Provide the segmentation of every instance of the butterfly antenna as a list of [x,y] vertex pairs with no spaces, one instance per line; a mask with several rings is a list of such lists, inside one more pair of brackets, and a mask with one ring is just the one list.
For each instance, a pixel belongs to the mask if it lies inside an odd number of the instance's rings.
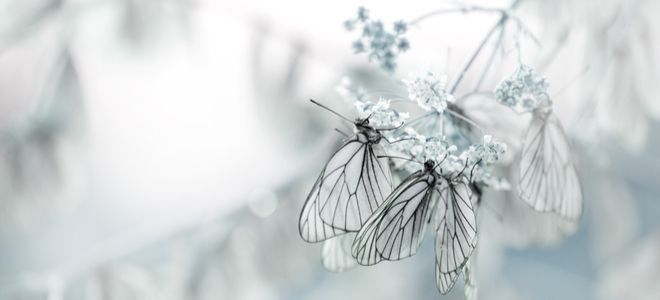
[[352,124],[354,124],[354,121],[351,120],[342,115],[326,106],[312,99],[310,99],[311,102],[328,111],[339,117],[344,120]]
[[380,155],[381,156],[377,156],[377,158],[383,158],[398,159],[405,160],[411,162],[417,163],[418,164],[422,164],[423,166],[423,163],[418,161],[411,158],[402,157],[398,156]]
[[389,144],[393,144],[405,141],[416,140],[418,139],[415,137],[410,137],[408,138],[403,138],[398,140],[392,141],[386,140]]
[[337,128],[334,129],[334,130],[345,137],[349,137],[349,135],[341,130]]
[[445,155],[442,160],[438,161],[436,161],[436,164],[432,170],[433,171],[434,171],[447,159],[448,155],[449,154],[445,154]]
[[389,128],[377,128],[378,130],[383,131],[397,130],[403,128],[403,127],[405,124],[405,122],[401,122],[398,126]]

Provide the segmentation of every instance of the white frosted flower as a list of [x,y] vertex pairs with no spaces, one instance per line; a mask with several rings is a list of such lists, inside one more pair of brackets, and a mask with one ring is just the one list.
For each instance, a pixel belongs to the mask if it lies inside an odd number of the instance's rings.
[[496,100],[501,104],[509,107],[519,113],[529,112],[541,107],[549,106],[551,103],[550,98],[547,92],[548,84],[545,78],[538,73],[534,68],[524,65],[520,65],[509,78],[505,79],[496,87],[495,94]]
[[474,170],[471,170],[472,182],[478,182],[492,189],[500,191],[511,190],[511,185],[507,179],[494,176],[489,172],[487,168],[477,166]]
[[410,46],[409,41],[403,36],[407,32],[408,24],[402,21],[395,22],[390,32],[380,20],[370,19],[368,12],[365,8],[361,7],[358,10],[357,17],[348,20],[344,22],[344,27],[349,31],[361,31],[359,38],[352,43],[352,47],[355,53],[366,53],[370,61],[374,60],[378,62],[383,70],[390,72],[394,71],[396,67],[396,59],[399,54],[408,50]]
[[500,157],[507,149],[507,145],[494,139],[490,135],[486,135],[484,138],[483,146],[485,150],[483,160],[488,164],[496,162]]
[[427,72],[413,77],[411,80],[403,80],[407,87],[408,87],[409,99],[418,103],[420,107],[428,111],[434,110],[439,112],[443,112],[447,108],[448,102],[453,102],[454,100],[453,96],[446,90],[446,77],[438,78],[434,76],[434,74]]
[[439,162],[443,160],[458,148],[454,145],[451,145],[446,141],[442,139],[433,137],[426,140],[424,147],[424,153],[425,159],[432,159]]
[[409,113],[399,112],[394,109],[390,108],[390,100],[381,98],[375,103],[368,101],[355,101],[354,104],[361,117],[369,117],[370,124],[377,126],[400,126],[409,117]]
[[464,169],[466,157],[465,152],[458,156],[456,155],[450,155],[441,163],[440,167],[443,175],[451,176],[455,175],[459,173]]
[[[426,142],[426,136],[419,134],[413,127],[407,127],[399,131],[388,131],[384,132],[385,136],[394,143],[385,143],[383,144],[389,154],[396,156],[399,156],[417,161],[424,161],[424,146]],[[414,172],[418,170],[419,165],[406,160],[400,160],[396,159],[391,161],[393,161],[396,168],[405,170],[409,172]]]
[[469,147],[467,154],[469,164],[473,164],[478,162],[482,162],[486,164],[491,164],[497,161],[507,148],[506,144],[500,142],[495,140],[489,135],[484,135],[482,144],[476,144]]

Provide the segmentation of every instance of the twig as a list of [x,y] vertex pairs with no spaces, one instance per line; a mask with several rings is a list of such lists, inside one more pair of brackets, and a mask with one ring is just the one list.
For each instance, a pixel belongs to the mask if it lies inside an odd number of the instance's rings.
[[[502,14],[500,18],[488,32],[477,48],[461,71],[458,77],[452,86],[450,93],[453,94],[456,90],[461,81],[476,59],[483,49],[485,45],[498,28],[500,27],[509,19],[510,15],[507,10],[500,10],[501,14]],[[509,9],[513,9],[518,6],[521,2],[521,0],[514,0]]]

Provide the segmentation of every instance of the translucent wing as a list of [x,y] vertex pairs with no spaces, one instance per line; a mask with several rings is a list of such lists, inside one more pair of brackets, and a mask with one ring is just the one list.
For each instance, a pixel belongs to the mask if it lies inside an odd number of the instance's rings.
[[436,256],[437,272],[436,276],[438,288],[443,294],[450,290],[459,274],[461,269],[465,264],[476,246],[477,240],[476,229],[476,218],[472,202],[472,192],[468,184],[461,182],[450,182],[442,190],[442,198],[445,202],[444,213],[437,218],[438,222],[436,232]]
[[319,185],[322,179],[320,176],[316,182],[305,203],[302,209],[299,219],[299,229],[300,235],[306,242],[316,242],[323,241],[344,233],[346,232],[323,223],[319,215],[318,203],[319,191]]
[[464,270],[465,284],[464,288],[464,292],[466,300],[477,300],[478,296],[478,286],[476,270],[476,266],[475,257],[473,256],[467,262]]
[[399,260],[415,254],[422,240],[430,213],[430,207],[434,189],[435,177],[431,174],[420,171],[411,175],[398,186],[387,199],[384,205],[379,208],[366,222],[358,234],[353,244],[352,253],[359,263],[363,265],[372,265],[384,260]]
[[347,231],[358,231],[364,223],[383,202],[392,190],[392,180],[388,162],[386,158],[378,158],[384,154],[381,146],[367,142],[365,136],[359,133],[344,143],[328,162],[322,173],[317,198],[319,215],[323,222],[334,228]]
[[519,193],[522,199],[528,203],[534,210],[546,212],[554,212],[562,216],[576,220],[582,213],[582,193],[580,183],[575,169],[570,157],[570,149],[567,139],[559,122],[553,114],[544,115],[535,113],[526,136],[522,151],[522,156],[520,167]]
[[342,272],[351,269],[357,265],[356,259],[352,257],[350,252],[352,243],[355,237],[355,234],[348,234],[340,236],[328,240],[323,243],[322,254],[322,259],[323,265],[328,271],[335,272]]
[[448,272],[444,272],[440,271],[440,267],[438,262],[436,260],[436,283],[437,287],[441,294],[445,294],[449,292],[453,287],[460,273],[458,272],[461,270],[456,270]]

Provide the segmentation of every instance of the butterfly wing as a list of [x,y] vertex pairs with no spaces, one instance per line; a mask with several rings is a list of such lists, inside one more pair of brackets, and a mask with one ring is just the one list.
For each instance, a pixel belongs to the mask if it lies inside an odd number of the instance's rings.
[[460,270],[456,270],[448,272],[443,272],[439,270],[439,265],[436,260],[436,285],[441,294],[445,294],[449,292],[453,287],[457,279],[460,274]]
[[461,270],[467,261],[476,246],[477,241],[476,226],[476,217],[473,207],[472,200],[473,194],[467,183],[463,182],[452,182],[447,184],[442,190],[441,196],[444,201],[445,207],[440,206],[437,228],[436,229],[436,281],[438,288],[442,294],[447,293],[453,286]]
[[321,220],[326,224],[334,228],[346,231],[358,231],[364,223],[383,202],[392,190],[392,181],[390,169],[387,159],[382,157],[384,151],[380,145],[368,142],[362,134],[358,133],[357,135],[345,142],[327,163],[322,173],[317,197],[317,203]]
[[399,260],[414,255],[419,247],[425,231],[430,212],[431,201],[433,197],[435,179],[433,175],[419,171],[411,175],[398,186],[387,199],[384,205],[379,208],[366,222],[363,227],[358,233],[353,245],[352,254],[361,265],[372,265],[384,260]]
[[318,202],[319,192],[319,186],[322,178],[320,175],[314,185],[302,209],[299,219],[299,232],[302,239],[308,242],[318,242],[323,241],[344,233],[346,231],[335,228],[324,223],[319,216]]
[[327,240],[323,243],[322,254],[322,262],[325,269],[332,272],[342,272],[351,269],[357,265],[356,259],[351,256],[351,246],[356,234],[353,233],[340,236]]
[[535,210],[545,212],[554,212],[562,216],[572,219],[578,219],[582,212],[582,191],[576,170],[570,158],[570,146],[560,123],[552,113],[545,115],[538,113],[534,113],[523,147],[520,168],[519,193],[522,199],[530,205]]

